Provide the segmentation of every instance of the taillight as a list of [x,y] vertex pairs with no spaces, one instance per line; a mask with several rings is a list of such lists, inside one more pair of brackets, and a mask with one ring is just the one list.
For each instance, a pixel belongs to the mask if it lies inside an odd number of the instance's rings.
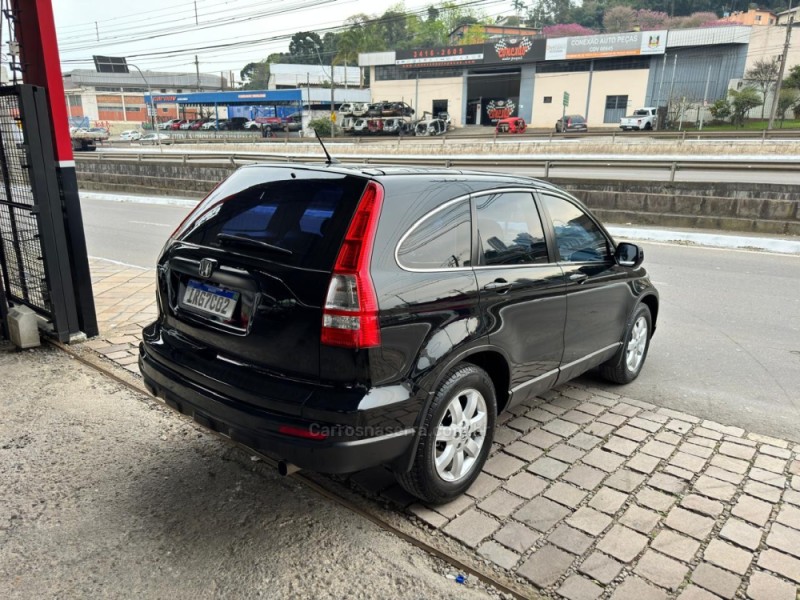
[[321,337],[321,344],[357,349],[380,346],[377,297],[370,273],[370,264],[374,238],[384,194],[383,188],[375,182],[369,182],[361,198],[338,254],[328,289],[324,307]]

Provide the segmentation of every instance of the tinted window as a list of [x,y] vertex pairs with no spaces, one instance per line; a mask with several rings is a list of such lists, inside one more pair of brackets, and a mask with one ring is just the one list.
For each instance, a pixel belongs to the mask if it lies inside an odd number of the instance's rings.
[[[179,234],[180,239],[200,245],[229,248],[238,252],[312,269],[331,269],[346,231],[366,182],[358,178],[341,176],[329,177],[315,175],[313,179],[291,178],[289,169],[244,169],[238,171],[213,192],[194,212]],[[257,242],[263,242],[292,253],[258,246]],[[247,239],[232,240],[231,236]]]
[[559,253],[559,260],[574,262],[595,262],[604,261],[609,258],[609,251],[607,238],[587,214],[575,205],[562,198],[548,195],[541,195],[544,205],[554,225],[557,249]]
[[548,258],[542,225],[531,194],[522,192],[513,192],[481,196],[476,199],[479,245],[482,265],[501,265],[535,263],[548,263]]
[[403,241],[398,250],[398,259],[401,265],[407,268],[428,269],[454,268],[470,265],[471,243],[471,225],[469,200],[464,200],[453,204],[431,214],[418,224]]

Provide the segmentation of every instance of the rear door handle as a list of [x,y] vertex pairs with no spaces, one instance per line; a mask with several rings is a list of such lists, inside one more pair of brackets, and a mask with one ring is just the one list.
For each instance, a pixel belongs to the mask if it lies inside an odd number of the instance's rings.
[[572,273],[569,278],[571,282],[581,283],[588,279],[588,275],[584,273]]
[[485,285],[482,289],[489,291],[494,291],[500,293],[504,292],[511,288],[512,284],[502,279],[498,279]]

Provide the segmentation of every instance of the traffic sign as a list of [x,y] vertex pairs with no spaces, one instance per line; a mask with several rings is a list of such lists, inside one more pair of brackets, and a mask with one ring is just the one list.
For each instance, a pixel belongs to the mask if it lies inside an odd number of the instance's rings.
[[565,91],[563,94],[563,105],[564,107],[568,107],[569,105],[570,93]]
[[332,123],[335,123],[336,121],[336,114],[335,112],[331,112],[331,114],[330,119]]

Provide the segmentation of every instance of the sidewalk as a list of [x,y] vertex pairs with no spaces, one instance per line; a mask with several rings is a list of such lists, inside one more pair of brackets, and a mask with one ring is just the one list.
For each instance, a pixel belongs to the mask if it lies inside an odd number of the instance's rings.
[[[800,581],[800,444],[749,433],[739,427],[709,421],[618,395],[619,387],[592,388],[570,383],[499,416],[492,455],[479,479],[466,495],[444,506],[430,507],[415,503],[382,468],[356,474],[342,482],[331,478],[327,485],[358,490],[363,497],[390,504],[396,512],[413,522],[422,536],[435,531],[497,570],[550,597],[586,600],[597,598],[644,600],[667,598],[696,599],[747,597],[756,600],[796,600]],[[92,264],[102,336],[86,344],[133,373],[140,326],[153,317],[154,273],[93,260]]]

